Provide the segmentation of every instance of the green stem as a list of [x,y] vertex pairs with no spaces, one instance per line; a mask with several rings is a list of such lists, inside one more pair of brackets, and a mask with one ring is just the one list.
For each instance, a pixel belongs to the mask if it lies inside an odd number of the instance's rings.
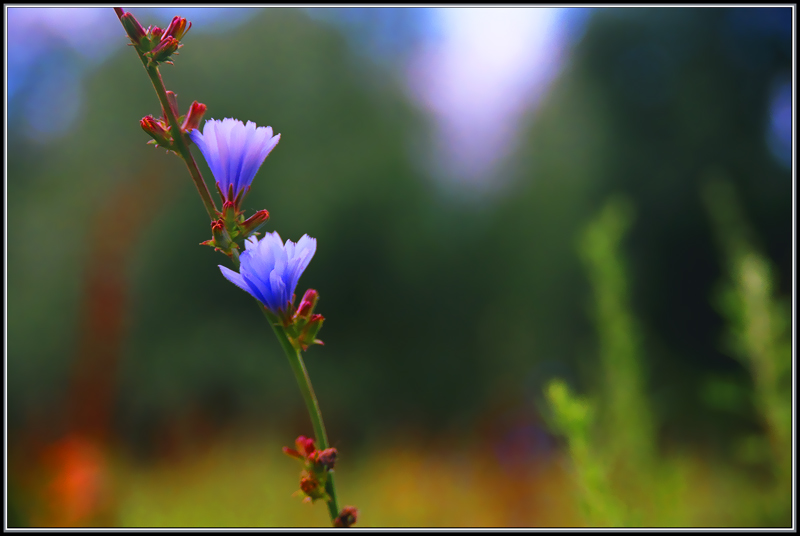
[[[261,306],[262,310],[276,335],[288,359],[306,405],[320,451],[329,448],[328,440],[320,408],[300,351],[293,346],[280,324],[279,320],[270,313],[265,307]],[[334,475],[331,471],[328,475],[325,489],[331,499],[327,504],[332,523],[338,517],[339,511],[334,482]]]
[[173,146],[186,164],[192,179],[201,198],[211,221],[217,220],[219,216],[216,207],[200,171],[193,157],[177,119],[170,106],[163,80],[158,69],[157,65],[150,65],[148,60],[138,49],[134,47],[152,83],[170,125],[170,130],[173,134]]
[[209,216],[212,222],[218,218],[218,212],[205,182],[193,157],[177,119],[170,106],[166,93],[166,89],[157,66],[149,66],[145,64],[147,72],[155,89],[170,125],[170,129],[173,134],[173,146],[185,162]]

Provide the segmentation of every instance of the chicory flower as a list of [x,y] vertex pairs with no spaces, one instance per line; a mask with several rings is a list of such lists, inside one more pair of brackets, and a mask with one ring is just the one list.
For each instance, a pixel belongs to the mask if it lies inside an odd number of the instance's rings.
[[224,276],[230,281],[253,296],[275,315],[283,318],[289,313],[298,281],[316,251],[316,239],[304,234],[296,244],[287,239],[285,245],[277,232],[268,233],[260,240],[254,237],[249,238],[244,245],[246,249],[240,256],[240,269],[238,273],[223,266],[219,266]]
[[196,129],[189,134],[204,156],[216,180],[217,186],[224,201],[229,201],[238,206],[242,199],[249,189],[253,179],[267,156],[280,140],[280,134],[273,136],[272,127],[257,127],[255,123],[249,121],[245,124],[229,117],[221,121],[213,119],[206,121],[202,133]]

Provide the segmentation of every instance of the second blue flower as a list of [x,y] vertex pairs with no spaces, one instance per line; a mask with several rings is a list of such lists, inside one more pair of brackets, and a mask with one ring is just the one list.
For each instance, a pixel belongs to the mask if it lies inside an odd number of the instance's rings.
[[246,251],[240,255],[240,269],[238,273],[223,266],[219,266],[224,276],[233,283],[250,294],[276,315],[282,316],[289,311],[299,278],[308,265],[316,250],[316,239],[304,234],[296,244],[287,239],[285,246],[277,231],[265,235],[260,241],[253,237],[247,240],[245,245]]

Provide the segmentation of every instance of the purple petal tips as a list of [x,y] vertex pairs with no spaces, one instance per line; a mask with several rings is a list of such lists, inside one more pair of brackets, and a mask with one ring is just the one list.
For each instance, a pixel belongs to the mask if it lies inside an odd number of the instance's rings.
[[257,127],[255,123],[248,121],[246,125],[241,121],[226,117],[223,121],[211,119],[205,122],[203,132],[192,130],[189,135],[204,156],[223,196],[223,201],[234,201],[246,192],[263,162],[280,139],[280,134],[273,136],[272,127]]
[[240,256],[240,271],[237,273],[220,265],[223,275],[230,281],[249,293],[274,314],[280,316],[291,312],[286,310],[287,304],[291,303],[300,277],[308,265],[316,250],[316,239],[305,234],[296,244],[289,240],[284,244],[278,232],[268,233],[259,241],[254,236],[246,241],[245,250]]

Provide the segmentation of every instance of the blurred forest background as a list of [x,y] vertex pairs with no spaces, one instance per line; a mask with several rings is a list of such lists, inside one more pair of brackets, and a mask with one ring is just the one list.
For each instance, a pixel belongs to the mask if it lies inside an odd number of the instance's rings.
[[[325,347],[312,347],[306,358],[333,445],[339,449],[339,499],[362,510],[358,526],[792,526],[792,363],[790,297],[793,290],[792,8],[581,9],[589,16],[542,101],[524,113],[513,152],[494,169],[483,190],[439,178],[428,162],[436,142],[433,118],[411,98],[399,67],[420,44],[422,17],[413,9],[325,10],[321,17],[300,9],[258,9],[239,24],[204,34],[197,19],[174,63],[161,71],[184,111],[194,99],[208,105],[207,118],[232,117],[272,126],[282,139],[255,179],[245,208],[270,210],[269,230],[296,241],[304,232],[318,239],[317,253],[297,288],[319,290]],[[293,498],[299,468],[279,450],[312,430],[286,360],[251,299],[219,275],[226,258],[199,244],[210,237],[205,214],[181,159],[150,147],[137,121],[160,110],[153,90],[111,9],[100,24],[118,40],[101,65],[82,79],[83,107],[64,135],[45,134],[47,103],[30,107],[21,96],[35,94],[47,73],[80,63],[66,44],[38,62],[25,82],[9,78],[7,161],[7,441],[9,526],[326,526],[326,508]],[[143,24],[166,26],[178,9],[158,21],[131,9]],[[389,35],[389,51],[376,60],[374,42]],[[620,457],[614,437],[642,457]],[[207,182],[213,176],[195,150]],[[627,476],[613,469],[628,459]]]

